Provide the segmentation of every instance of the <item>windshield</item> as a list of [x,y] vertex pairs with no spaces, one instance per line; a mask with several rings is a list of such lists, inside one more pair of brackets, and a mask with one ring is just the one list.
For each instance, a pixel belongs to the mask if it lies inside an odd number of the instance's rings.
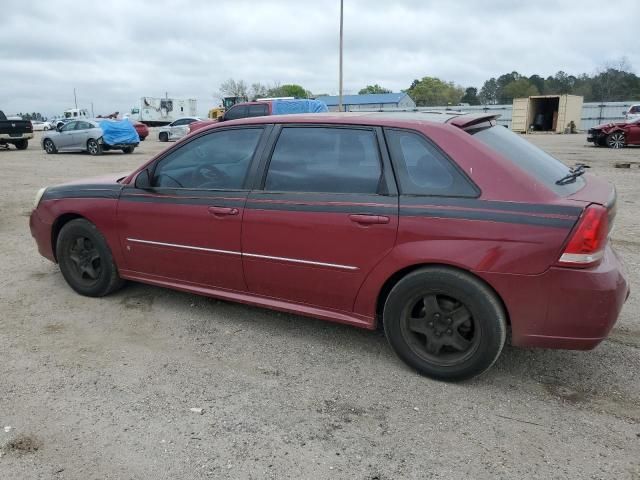
[[585,183],[584,179],[578,177],[573,181],[558,186],[556,182],[570,173],[569,167],[523,138],[519,135],[502,126],[491,126],[493,127],[468,130],[470,134],[490,148],[514,163],[552,191],[561,196],[567,196],[581,189]]

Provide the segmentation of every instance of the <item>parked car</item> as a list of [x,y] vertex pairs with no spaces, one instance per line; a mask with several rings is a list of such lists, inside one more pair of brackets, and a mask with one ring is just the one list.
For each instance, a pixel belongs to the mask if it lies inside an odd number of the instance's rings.
[[29,139],[33,138],[33,128],[31,122],[27,120],[17,119],[8,119],[0,109],[0,146],[6,146],[8,149],[8,145],[12,144],[19,150],[24,150],[28,148],[28,143]]
[[140,141],[144,141],[149,134],[149,128],[143,123],[139,122],[135,122],[133,125],[140,139]]
[[638,119],[640,119],[640,104],[636,104],[630,106],[627,111],[623,112],[623,114],[625,118],[625,120],[630,121]]
[[178,140],[185,136],[190,132],[188,127],[190,123],[201,121],[202,119],[195,117],[185,117],[179,119],[160,129],[158,139],[163,142]]
[[68,122],[54,131],[49,131],[43,134],[41,141],[42,148],[50,155],[62,151],[85,151],[92,155],[99,155],[105,151],[114,150],[121,150],[126,154],[132,153],[139,142],[138,136],[132,124],[127,120],[119,121],[105,120],[96,121],[95,120],[73,120]]
[[189,132],[192,132],[217,122],[233,120],[250,117],[254,117],[274,115],[310,113],[321,113],[329,111],[326,105],[323,101],[304,99],[270,99],[251,102],[244,102],[235,104],[226,111],[219,120],[206,119],[191,123],[189,126]]
[[29,225],[42,255],[58,264],[67,283],[79,294],[98,297],[114,292],[126,279],[374,329],[381,321],[390,344],[400,358],[423,374],[443,380],[459,380],[483,373],[497,360],[510,327],[513,346],[592,349],[608,335],[630,291],[620,261],[607,238],[617,210],[615,192],[610,184],[578,167],[570,168],[495,122],[496,115],[450,115],[413,112],[260,117],[216,124],[190,135],[126,176],[103,177],[39,190]]
[[33,121],[32,119],[31,123],[34,131],[45,131],[50,129],[52,125],[48,122],[42,121]]
[[587,141],[592,143],[596,146],[606,146],[617,149],[630,145],[640,145],[640,115],[636,119],[624,122],[619,122],[603,124],[594,127],[588,130]]

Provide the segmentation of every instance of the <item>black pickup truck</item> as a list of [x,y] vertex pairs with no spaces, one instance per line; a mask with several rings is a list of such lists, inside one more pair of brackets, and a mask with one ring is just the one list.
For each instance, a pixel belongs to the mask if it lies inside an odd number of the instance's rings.
[[12,143],[18,150],[27,149],[29,139],[33,138],[33,128],[31,122],[27,120],[8,120],[4,113],[0,110],[0,146],[7,146]]

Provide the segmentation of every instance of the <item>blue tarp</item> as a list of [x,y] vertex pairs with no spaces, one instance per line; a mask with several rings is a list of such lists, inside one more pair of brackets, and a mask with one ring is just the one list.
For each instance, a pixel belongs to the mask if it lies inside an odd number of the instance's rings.
[[327,105],[323,102],[316,100],[298,99],[296,100],[274,100],[272,103],[272,114],[276,115],[279,114],[289,114],[312,113],[327,112],[328,110]]
[[133,125],[129,119],[117,120],[101,119],[103,120],[97,120],[103,132],[103,142],[109,145],[126,144],[136,144],[140,142],[140,139]]

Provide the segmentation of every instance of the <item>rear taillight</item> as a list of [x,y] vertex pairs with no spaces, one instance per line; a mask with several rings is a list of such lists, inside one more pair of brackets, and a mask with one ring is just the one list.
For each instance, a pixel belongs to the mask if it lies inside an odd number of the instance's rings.
[[595,265],[603,258],[608,235],[608,212],[604,207],[597,205],[591,205],[586,209],[577,226],[574,230],[568,243],[558,262],[559,265],[570,267],[583,268]]

